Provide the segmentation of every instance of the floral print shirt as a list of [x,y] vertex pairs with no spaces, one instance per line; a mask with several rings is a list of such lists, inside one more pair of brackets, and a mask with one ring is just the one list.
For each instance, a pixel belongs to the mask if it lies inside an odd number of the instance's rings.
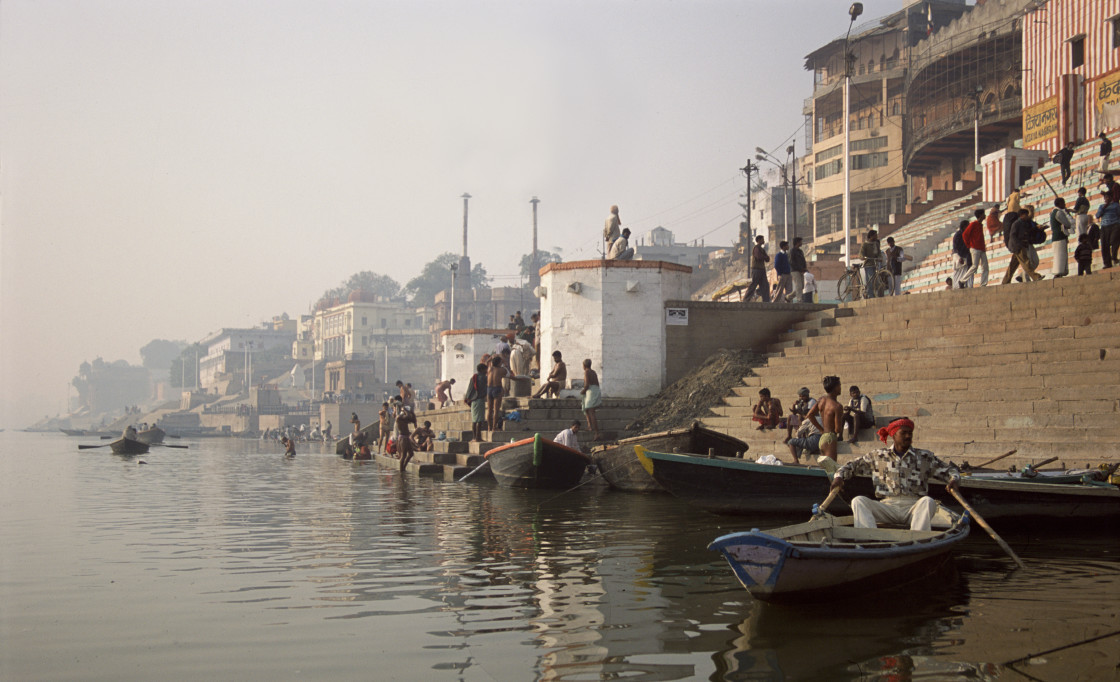
[[835,478],[846,480],[856,475],[871,476],[877,498],[908,496],[927,496],[929,479],[960,480],[960,473],[956,466],[941,460],[928,450],[910,448],[900,456],[894,452],[893,447],[885,447],[848,462],[837,470]]

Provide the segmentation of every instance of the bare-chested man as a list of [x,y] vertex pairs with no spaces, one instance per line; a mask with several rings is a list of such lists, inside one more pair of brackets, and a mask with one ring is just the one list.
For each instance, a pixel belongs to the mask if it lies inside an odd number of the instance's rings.
[[491,365],[487,374],[486,398],[488,410],[487,419],[488,427],[492,434],[500,423],[501,402],[503,397],[503,381],[508,375],[507,371],[502,365],[502,357],[496,355],[489,360]]
[[819,399],[817,403],[808,413],[806,417],[822,434],[819,443],[821,454],[836,461],[838,441],[843,427],[843,407],[836,399],[840,392],[841,383],[839,377],[833,376],[825,376],[822,383],[826,393]]

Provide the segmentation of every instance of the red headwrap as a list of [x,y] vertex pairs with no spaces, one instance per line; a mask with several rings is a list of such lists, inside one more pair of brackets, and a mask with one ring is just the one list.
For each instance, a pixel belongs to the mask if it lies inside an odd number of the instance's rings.
[[894,433],[903,428],[913,430],[914,426],[914,422],[907,418],[901,418],[891,422],[888,426],[879,429],[877,433],[878,436],[885,444]]

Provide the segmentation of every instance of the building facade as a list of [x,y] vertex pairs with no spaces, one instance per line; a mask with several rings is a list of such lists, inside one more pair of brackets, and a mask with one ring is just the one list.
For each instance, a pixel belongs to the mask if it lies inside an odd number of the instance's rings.
[[290,324],[275,328],[272,323],[266,323],[260,327],[242,329],[224,328],[201,340],[200,344],[207,348],[207,354],[199,361],[199,386],[204,390],[214,389],[222,382],[229,379],[233,375],[246,373],[251,365],[251,355],[276,348],[282,348],[287,351],[295,336]]
[[1069,142],[1079,143],[1100,133],[1120,128],[1120,0],[1049,0],[1033,4],[1023,21],[1022,79],[1023,101],[1023,146],[1053,153]]

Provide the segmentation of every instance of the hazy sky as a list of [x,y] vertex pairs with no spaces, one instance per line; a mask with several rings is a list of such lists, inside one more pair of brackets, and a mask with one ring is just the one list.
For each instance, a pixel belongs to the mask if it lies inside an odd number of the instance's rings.
[[[470,192],[470,255],[503,285],[517,284],[519,257],[531,249],[531,197],[539,196],[539,246],[571,260],[592,257],[609,205],[620,204],[622,221],[638,235],[661,224],[679,239],[729,245],[737,233],[741,168],[757,146],[781,151],[794,133],[802,153],[802,102],[812,91],[803,56],[846,30],[848,0],[561,0],[483,1],[2,0],[0,21],[0,427],[14,428],[62,411],[69,382],[84,359],[139,361],[139,348],[154,338],[195,341],[222,327],[250,326],[284,312],[297,317],[323,292],[360,270],[374,270],[405,283],[439,252],[461,250],[462,193]],[[903,0],[866,0],[862,23],[901,8]]]

